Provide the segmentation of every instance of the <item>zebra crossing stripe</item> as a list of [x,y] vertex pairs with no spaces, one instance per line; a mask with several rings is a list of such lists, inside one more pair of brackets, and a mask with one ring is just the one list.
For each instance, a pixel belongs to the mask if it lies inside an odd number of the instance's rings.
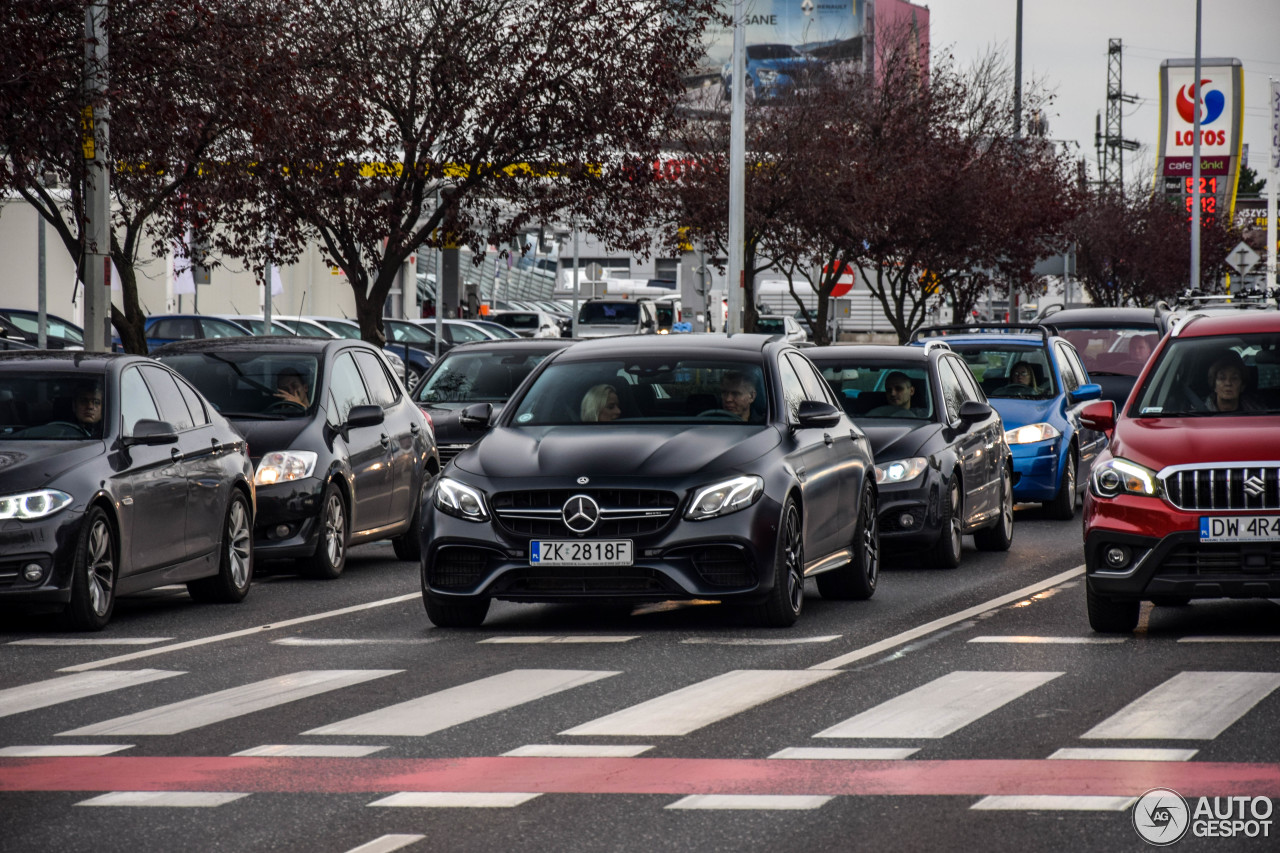
[[638,639],[638,635],[579,635],[557,636],[533,636],[513,636],[493,637],[478,641],[479,644],[585,644],[608,643],[623,643]]
[[652,749],[652,745],[630,745],[624,744],[612,745],[570,744],[529,744],[504,753],[504,756],[519,757],[634,757]]
[[790,747],[771,754],[768,758],[806,760],[812,759],[829,760],[896,760],[905,759],[918,752],[920,748],[856,747],[845,748],[839,747]]
[[178,791],[117,791],[107,793],[76,803],[77,806],[173,807],[215,807],[244,798],[249,795],[243,793]]
[[666,694],[564,731],[561,735],[681,736],[781,696],[836,675],[837,671],[783,670],[738,670],[726,673]]
[[885,702],[818,733],[814,737],[833,738],[943,738],[1038,687],[1064,674],[1058,672],[979,671],[955,671]]
[[820,807],[832,799],[832,796],[810,795],[724,795],[709,794],[687,796],[664,807],[669,809],[704,810],[812,810]]
[[401,672],[401,670],[318,670],[298,672],[200,696],[60,733],[64,736],[128,734],[133,735],[170,735],[217,723],[333,690],[354,685]]
[[1129,796],[1067,795],[995,795],[986,797],[971,806],[972,810],[1061,811],[1126,811],[1138,798]]
[[322,735],[423,736],[576,687],[619,674],[614,671],[554,670],[531,669],[510,671],[470,682],[304,732],[305,735]]
[[1198,753],[1197,749],[1147,748],[1115,748],[1097,747],[1095,748],[1062,748],[1049,755],[1048,759],[1087,760],[1143,761],[1189,761]]
[[132,748],[132,745],[105,744],[63,744],[61,745],[47,745],[13,746],[0,748],[0,757],[102,756]]
[[1238,672],[1186,671],[1178,674],[1132,702],[1082,735],[1083,739],[1132,739],[1209,740],[1215,738],[1279,686],[1280,673],[1262,672]]
[[386,746],[374,746],[323,744],[291,745],[282,744],[260,746],[234,753],[233,756],[273,757],[364,757],[386,749]]
[[492,792],[445,792],[401,792],[370,803],[369,806],[428,808],[506,808],[518,806],[541,795],[537,793]]
[[124,688],[143,684],[183,674],[179,671],[144,669],[131,671],[103,671],[72,674],[26,685],[0,690],[0,717],[7,716]]
[[392,853],[424,839],[425,835],[415,834],[388,834],[379,837],[346,852],[349,853]]

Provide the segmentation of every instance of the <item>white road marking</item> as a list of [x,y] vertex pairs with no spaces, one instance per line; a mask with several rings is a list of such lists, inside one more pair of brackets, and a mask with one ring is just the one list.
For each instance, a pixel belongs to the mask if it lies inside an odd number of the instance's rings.
[[1190,761],[1199,751],[1195,749],[1156,748],[1091,748],[1067,748],[1057,749],[1048,759],[1140,761]]
[[60,733],[61,736],[128,734],[135,735],[170,735],[217,723],[312,696],[398,673],[403,670],[316,670],[297,672],[204,695]]
[[78,806],[168,807],[217,807],[247,797],[247,793],[161,791],[120,791],[107,793],[74,804]]
[[810,810],[820,808],[834,797],[817,795],[712,795],[690,795],[666,806],[667,809],[697,810]]
[[518,806],[539,796],[539,793],[473,792],[401,792],[367,804],[370,806],[428,808],[505,808]]
[[561,735],[684,736],[700,728],[825,679],[838,673],[788,670],[739,670],[726,673],[666,694],[564,731]]
[[306,745],[273,744],[260,746],[234,753],[233,756],[261,757],[347,757],[352,758],[363,757],[384,750],[386,746],[340,745],[316,744]]
[[779,751],[769,756],[770,759],[831,760],[894,760],[905,759],[919,751],[919,748],[859,747],[850,748],[834,747],[790,747]]
[[846,665],[887,651],[954,624],[1057,585],[1083,574],[1086,567],[1080,565],[1075,568],[972,607],[932,621],[810,667],[817,670],[837,669]]
[[968,642],[973,643],[1045,644],[1119,644],[1128,642],[1129,638],[1123,637],[1082,637],[1060,636],[1041,636],[989,635],[971,638]]
[[955,671],[885,702],[818,733],[813,737],[848,738],[943,738],[1063,674],[1057,672],[982,671]]
[[789,638],[730,638],[708,637],[696,637],[680,640],[685,644],[705,644],[743,646],[773,646],[818,643],[825,643],[840,639],[841,635],[820,636]]
[[305,735],[322,735],[423,736],[576,687],[619,674],[614,671],[558,670],[514,670],[460,685],[304,732]]
[[13,746],[0,748],[0,757],[63,757],[102,756],[132,748],[133,745],[93,744],[65,744],[57,745]]
[[133,660],[238,638],[349,614],[419,599],[422,594],[415,592],[408,594],[269,624],[181,642],[157,648],[144,650],[88,663],[62,668],[61,672],[79,672],[102,668]]
[[409,834],[387,834],[350,850],[346,853],[391,853],[413,844],[424,839],[425,835]]
[[652,745],[598,745],[576,744],[569,745],[557,744],[529,744],[502,754],[509,757],[634,757],[652,749]]
[[68,675],[30,684],[0,690],[0,717],[24,712],[103,693],[156,681],[184,674],[180,671],[144,670],[102,672]]
[[1125,811],[1136,801],[1137,797],[1080,795],[998,795],[986,797],[969,807],[974,810],[1063,811]]
[[314,638],[294,637],[271,640],[272,644],[287,646],[316,647],[367,645],[422,645],[438,642],[440,638],[402,638],[368,639]]
[[592,635],[571,635],[567,636],[515,636],[493,637],[478,641],[481,644],[583,644],[606,643],[623,643],[638,639],[638,635],[626,636]]
[[1179,639],[1178,643],[1275,643],[1280,642],[1280,636],[1188,636]]
[[147,645],[171,640],[172,637],[135,638],[123,637],[46,637],[42,638],[31,638],[13,641],[7,645],[26,646],[50,646],[54,647],[71,646],[100,646],[113,645],[136,646]]
[[1190,671],[1180,673],[1132,702],[1081,736],[1086,739],[1214,739],[1280,685],[1280,673],[1260,672],[1219,672]]

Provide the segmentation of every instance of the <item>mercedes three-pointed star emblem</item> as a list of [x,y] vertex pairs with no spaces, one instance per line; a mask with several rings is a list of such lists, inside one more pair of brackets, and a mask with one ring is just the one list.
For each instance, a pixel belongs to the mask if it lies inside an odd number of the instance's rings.
[[586,533],[593,529],[599,521],[600,511],[598,504],[590,496],[578,494],[571,497],[567,500],[562,509],[562,519],[569,530],[579,534]]

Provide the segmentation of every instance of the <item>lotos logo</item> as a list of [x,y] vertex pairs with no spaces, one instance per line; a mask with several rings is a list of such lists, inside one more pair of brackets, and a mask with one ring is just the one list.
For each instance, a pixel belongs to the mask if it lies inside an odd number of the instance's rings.
[[1204,87],[1213,81],[1206,79],[1201,81],[1197,91],[1197,87],[1193,85],[1180,87],[1176,97],[1176,108],[1183,120],[1189,124],[1195,124],[1195,104],[1192,99],[1198,94],[1202,109],[1200,120],[1201,126],[1211,124],[1222,114],[1225,104],[1225,96],[1219,89],[1210,89],[1204,92]]

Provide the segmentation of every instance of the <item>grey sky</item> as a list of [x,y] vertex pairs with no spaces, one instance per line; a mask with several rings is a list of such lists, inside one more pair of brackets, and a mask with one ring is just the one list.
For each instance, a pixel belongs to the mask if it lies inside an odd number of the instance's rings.
[[[1105,126],[1109,38],[1120,38],[1123,44],[1123,92],[1139,97],[1138,103],[1124,105],[1123,136],[1142,143],[1144,148],[1125,157],[1125,180],[1154,165],[1159,119],[1158,69],[1162,60],[1195,57],[1195,0],[1023,0],[1023,80],[1041,79],[1058,94],[1049,112],[1049,136],[1077,142],[1092,174],[1096,176],[1095,117],[1101,109]],[[1269,77],[1280,79],[1280,0],[1202,0],[1202,57],[1238,57],[1244,66],[1244,143],[1250,147],[1249,165],[1266,178],[1266,152],[1270,142]],[[991,47],[1003,47],[1012,66],[1014,47],[1017,0],[917,0],[930,8],[933,52],[949,46],[963,66]]]

